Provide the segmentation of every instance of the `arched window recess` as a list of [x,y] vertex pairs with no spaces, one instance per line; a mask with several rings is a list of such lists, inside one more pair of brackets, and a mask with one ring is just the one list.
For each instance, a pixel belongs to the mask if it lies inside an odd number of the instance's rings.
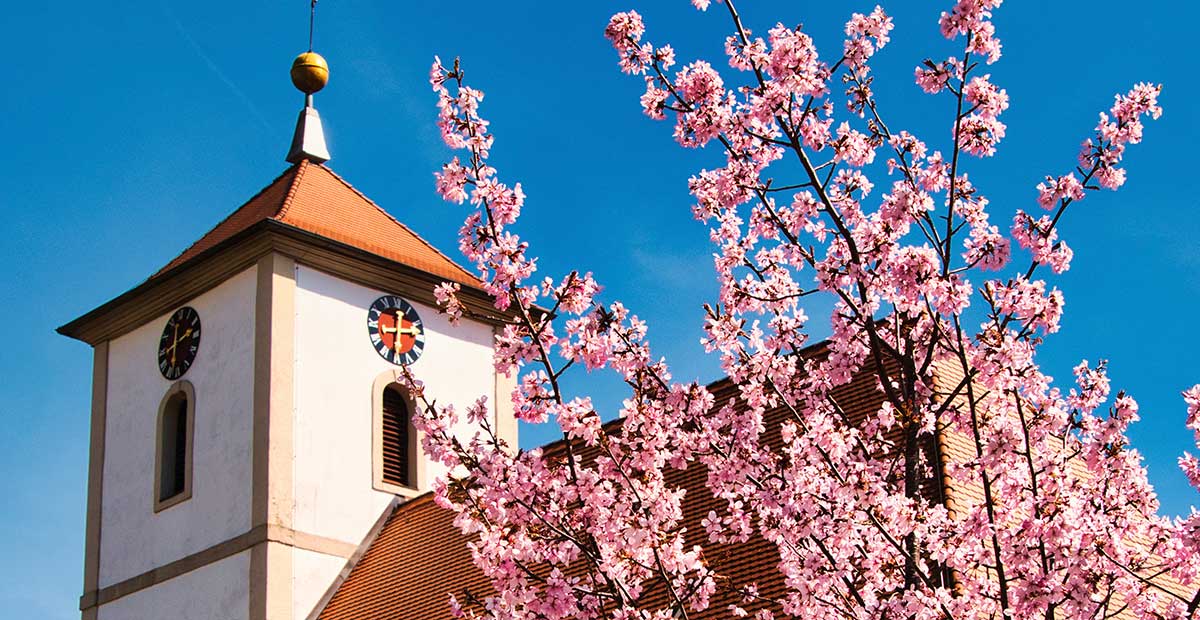
[[153,505],[155,513],[190,499],[192,492],[192,464],[195,412],[195,389],[189,381],[183,380],[172,384],[163,398],[158,409],[155,443],[155,461]]
[[397,383],[394,371],[388,371],[379,376],[372,387],[372,467],[373,475],[372,486],[377,490],[407,497],[413,497],[423,492],[424,464],[420,454],[418,433],[412,423],[412,414],[416,406],[405,390]]

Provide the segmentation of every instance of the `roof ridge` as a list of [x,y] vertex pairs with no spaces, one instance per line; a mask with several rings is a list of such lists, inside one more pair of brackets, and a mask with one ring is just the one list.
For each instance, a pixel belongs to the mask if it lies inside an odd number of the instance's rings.
[[481,283],[480,278],[459,264],[453,259],[441,251],[418,234],[411,228],[392,215],[339,175],[329,167],[323,164],[315,164],[326,171],[334,178],[388,218],[411,234],[419,241],[435,253],[445,259],[452,265],[474,281]]
[[[227,222],[283,179],[287,175],[296,169],[299,165],[291,165],[273,179],[252,196],[234,209],[202,235],[145,280],[148,281],[158,276],[178,261],[181,257],[185,256],[195,248],[212,233]],[[295,186],[295,178],[292,179],[293,184],[285,200],[290,199]]]
[[305,170],[309,164],[309,160],[303,159],[293,166],[297,169],[290,186],[281,204],[280,208],[272,218],[281,221],[286,217],[287,212],[292,205],[293,199],[303,178]]

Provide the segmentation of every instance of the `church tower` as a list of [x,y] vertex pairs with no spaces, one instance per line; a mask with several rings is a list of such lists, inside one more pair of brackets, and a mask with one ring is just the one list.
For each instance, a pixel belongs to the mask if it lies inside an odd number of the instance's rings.
[[[310,51],[296,58],[291,77],[306,97],[288,158],[291,167],[146,281],[57,330],[94,348],[84,588],[80,603],[83,619],[115,620],[152,618],[290,620],[307,619],[370,539],[393,504],[426,493],[440,466],[423,456],[410,418],[416,405],[395,382],[401,366],[409,365],[433,399],[464,409],[482,394],[494,405],[494,424],[514,447],[517,427],[509,404],[512,380],[492,370],[494,333],[501,321],[477,279],[336,175],[324,162],[329,158],[312,95],[323,87],[329,73],[322,57]],[[446,280],[461,285],[463,300],[478,318],[452,326],[436,309],[433,288]]]

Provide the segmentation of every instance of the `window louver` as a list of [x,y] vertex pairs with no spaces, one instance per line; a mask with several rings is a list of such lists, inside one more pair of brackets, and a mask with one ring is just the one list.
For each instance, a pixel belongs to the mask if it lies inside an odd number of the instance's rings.
[[409,416],[408,407],[403,396],[396,389],[388,388],[383,391],[382,416],[382,452],[383,468],[382,477],[384,482],[405,486],[411,486],[409,472]]

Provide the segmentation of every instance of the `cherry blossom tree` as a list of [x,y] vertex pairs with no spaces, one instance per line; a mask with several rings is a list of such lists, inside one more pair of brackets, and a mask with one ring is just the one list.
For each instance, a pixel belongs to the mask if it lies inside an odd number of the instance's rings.
[[[460,233],[460,247],[508,320],[495,342],[495,370],[518,378],[512,400],[518,419],[561,426],[563,440],[552,449],[521,452],[501,441],[489,424],[490,404],[482,398],[464,414],[482,430],[471,438],[452,433],[459,411],[425,400],[418,375],[406,379],[422,405],[423,450],[453,472],[434,487],[438,502],[452,510],[495,594],[450,602],[456,614],[510,618],[685,618],[706,615],[822,618],[1192,618],[1200,616],[1200,514],[1174,521],[1161,517],[1139,455],[1127,445],[1126,428],[1139,417],[1136,401],[1122,392],[1112,397],[1104,363],[1079,363],[1074,387],[1056,387],[1033,360],[1040,343],[1059,328],[1065,300],[1048,279],[1069,269],[1073,255],[1057,228],[1071,206],[1095,192],[1122,186],[1126,148],[1141,141],[1145,120],[1159,117],[1158,86],[1140,83],[1116,97],[1078,153],[1031,191],[1031,205],[1003,229],[989,217],[988,200],[967,176],[973,161],[993,156],[1004,137],[1008,94],[986,71],[1002,54],[991,16],[1002,0],[959,0],[940,16],[940,33],[962,45],[956,56],[917,63],[914,81],[954,113],[931,143],[897,127],[877,108],[870,61],[890,40],[893,20],[881,9],[849,16],[842,50],[823,57],[801,27],[776,26],[760,37],[745,28],[733,1],[693,0],[694,8],[727,14],[726,71],[699,60],[678,67],[672,47],[650,43],[638,12],[616,13],[605,30],[622,71],[645,81],[640,106],[651,119],[670,120],[679,146],[719,148],[726,164],[690,178],[694,217],[709,225],[719,294],[705,309],[705,348],[718,357],[737,394],[720,402],[702,385],[674,381],[666,362],[651,353],[645,323],[619,302],[604,302],[590,272],[536,279],[537,261],[514,230],[526,195],[488,164],[494,138],[480,112],[483,94],[465,84],[462,67],[435,62],[431,72],[444,142],[462,152],[437,173],[437,190],[448,201],[472,206]],[[604,426],[589,397],[567,392],[562,377],[580,371],[614,371],[630,387],[617,423]],[[703,545],[743,543],[763,539],[777,552],[776,574],[748,577],[723,571]],[[696,532],[682,527],[682,492],[671,472],[703,467],[707,489],[720,502]],[[868,377],[882,404],[854,420],[836,392],[857,378]],[[833,299],[829,341],[813,348],[804,305],[815,295]],[[435,292],[455,320],[466,312],[450,282]],[[1200,435],[1199,385],[1185,393],[1189,427]],[[1200,489],[1200,461],[1185,455],[1180,464]],[[736,603],[713,607],[718,595],[731,593]],[[946,488],[973,490],[948,502]],[[783,585],[766,595],[759,584],[772,580]]]

